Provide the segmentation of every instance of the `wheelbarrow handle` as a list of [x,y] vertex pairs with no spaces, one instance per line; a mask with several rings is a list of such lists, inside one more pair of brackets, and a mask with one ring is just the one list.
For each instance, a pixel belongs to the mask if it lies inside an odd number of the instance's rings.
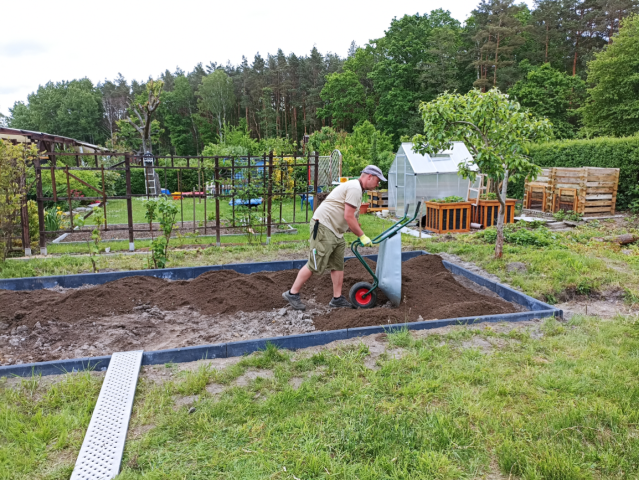
[[386,239],[392,237],[397,234],[400,230],[413,221],[414,221],[418,214],[422,203],[418,201],[414,216],[410,220],[407,216],[408,210],[410,206],[408,203],[405,207],[405,213],[403,217],[391,227],[373,239],[372,242],[374,245],[380,243]]
[[[407,214],[409,207],[408,203],[405,208],[405,213],[403,217],[391,227],[370,241],[373,244],[378,244],[385,240],[394,236],[403,228],[417,217],[422,203],[418,201],[414,216],[410,219],[408,219]],[[363,246],[359,238],[351,243],[351,250],[356,257],[362,264],[369,273],[373,277],[374,281],[372,291],[378,286],[378,278],[362,257],[358,250],[358,247]]]

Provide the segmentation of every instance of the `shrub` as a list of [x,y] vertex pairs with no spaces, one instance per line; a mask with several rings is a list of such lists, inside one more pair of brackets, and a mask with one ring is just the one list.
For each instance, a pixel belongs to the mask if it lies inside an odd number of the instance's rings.
[[498,199],[497,194],[493,192],[489,192],[489,193],[482,194],[480,197],[480,199],[485,200],[496,200]]
[[160,236],[152,240],[152,252],[151,259],[155,268],[165,268],[168,261],[169,251],[169,244],[172,232],[175,225],[175,219],[178,212],[178,207],[165,194],[157,198],[151,199],[145,202],[145,208],[146,212],[145,217],[150,224],[156,220],[160,222]]
[[583,218],[583,214],[570,210],[566,211],[564,210],[560,210],[553,214],[554,218],[559,221],[567,220],[574,221],[579,221]]
[[430,200],[431,202],[440,203],[456,203],[465,201],[462,197],[458,196],[449,196],[442,199],[434,199]]
[[[538,226],[534,229],[530,229],[525,226],[520,226],[517,224],[507,224],[504,228],[504,239],[507,243],[524,246],[528,245],[533,246],[542,247],[551,245],[554,241],[551,232],[545,227]],[[496,228],[492,227],[476,234],[481,238],[488,243],[494,243],[497,236]]]
[[0,140],[0,262],[4,261],[6,255],[11,246],[11,237],[16,236],[16,228],[20,223],[19,214],[22,202],[27,192],[20,180],[26,173],[28,167],[33,161],[37,154],[37,148],[33,145],[28,147],[20,144],[15,145]]

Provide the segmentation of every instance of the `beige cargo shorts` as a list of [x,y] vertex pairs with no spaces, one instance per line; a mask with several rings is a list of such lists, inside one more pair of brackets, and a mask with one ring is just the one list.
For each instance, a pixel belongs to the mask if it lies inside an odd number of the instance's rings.
[[345,242],[343,238],[339,238],[328,228],[320,224],[318,229],[316,238],[313,240],[313,233],[315,220],[311,220],[310,227],[310,251],[307,266],[314,274],[322,274],[325,270],[334,271],[344,271],[344,256]]

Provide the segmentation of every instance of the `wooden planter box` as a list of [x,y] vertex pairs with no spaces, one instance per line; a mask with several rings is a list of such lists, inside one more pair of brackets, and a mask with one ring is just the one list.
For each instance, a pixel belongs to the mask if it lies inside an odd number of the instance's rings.
[[423,225],[425,229],[439,234],[444,233],[470,232],[471,208],[472,202],[444,203],[439,203],[426,201],[426,210],[425,221]]
[[[472,215],[473,223],[481,224],[483,228],[487,228],[496,224],[500,205],[498,200],[482,200],[480,199],[477,206],[473,203],[472,207],[473,213]],[[506,199],[506,206],[505,223],[514,223],[514,216],[516,199]]]

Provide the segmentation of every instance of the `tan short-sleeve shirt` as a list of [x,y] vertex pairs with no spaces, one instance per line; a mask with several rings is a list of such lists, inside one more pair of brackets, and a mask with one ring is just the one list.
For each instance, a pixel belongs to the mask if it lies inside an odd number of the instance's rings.
[[349,229],[348,225],[344,217],[345,203],[355,207],[357,217],[362,201],[362,196],[363,192],[359,180],[356,179],[343,183],[336,187],[320,205],[313,215],[313,219],[317,220],[331,230],[338,238],[342,238],[344,233]]

